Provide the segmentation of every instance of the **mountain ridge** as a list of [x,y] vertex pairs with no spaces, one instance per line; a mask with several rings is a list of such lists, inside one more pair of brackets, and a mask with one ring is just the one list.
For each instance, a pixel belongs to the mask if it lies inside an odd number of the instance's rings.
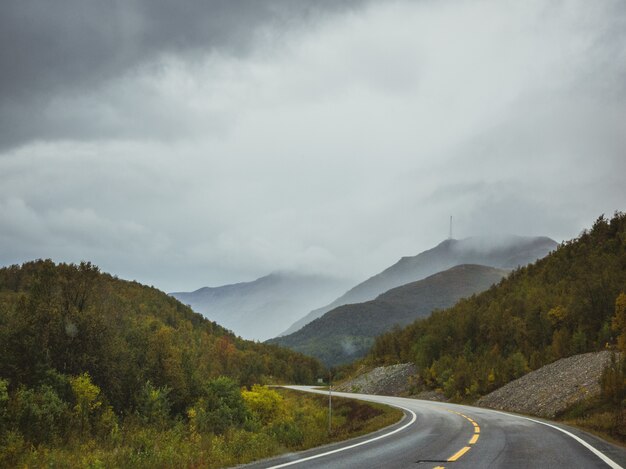
[[432,275],[424,279],[394,288],[367,302],[339,306],[290,335],[280,337],[267,341],[317,358],[329,366],[339,365],[364,356],[374,342],[375,337],[388,331],[395,326],[404,326],[421,317],[427,316],[434,310],[451,306],[459,300],[484,290],[505,277],[508,271],[487,266],[464,264]]
[[280,335],[288,335],[298,330],[308,323],[341,305],[359,303],[373,299],[392,288],[425,278],[431,275],[461,264],[474,264],[509,269],[528,264],[544,256],[557,247],[557,242],[546,236],[519,236],[508,235],[490,237],[482,236],[470,237],[459,240],[453,239],[444,240],[436,246],[413,256],[405,256],[389,267],[355,286],[326,306],[314,310],[294,323]]
[[265,340],[276,335],[303,312],[320,303],[320,299],[332,298],[345,287],[346,281],[328,276],[277,271],[249,282],[242,282],[214,287],[203,287],[190,292],[171,292],[171,296],[190,306],[196,311],[226,327],[242,337],[253,340]]

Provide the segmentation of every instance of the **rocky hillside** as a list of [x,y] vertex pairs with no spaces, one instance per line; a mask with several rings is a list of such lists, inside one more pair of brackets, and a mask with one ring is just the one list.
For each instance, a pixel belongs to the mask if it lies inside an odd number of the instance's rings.
[[372,394],[396,396],[401,396],[409,394],[411,379],[415,377],[417,370],[414,364],[409,363],[378,367],[368,372],[363,373],[335,387],[335,390],[343,392],[353,392],[367,394]]
[[434,274],[462,264],[478,264],[503,269],[512,269],[529,264],[545,256],[557,247],[557,243],[552,239],[545,237],[502,236],[498,237],[472,237],[460,240],[448,239],[431,249],[414,256],[404,257],[393,265],[356,286],[326,306],[312,311],[308,315],[297,321],[281,335],[291,334],[317,318],[339,306],[348,304],[361,303],[375,298],[379,295],[393,288],[423,279]]
[[477,405],[494,409],[503,410],[552,418],[576,403],[587,398],[599,395],[600,391],[599,379],[604,368],[610,360],[611,352],[607,351],[581,354],[562,359],[527,374],[511,382],[478,400]]

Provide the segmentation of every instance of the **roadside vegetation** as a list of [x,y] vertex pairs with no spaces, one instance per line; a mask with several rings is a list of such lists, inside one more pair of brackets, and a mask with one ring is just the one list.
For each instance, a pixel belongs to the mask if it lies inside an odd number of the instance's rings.
[[[255,385],[249,390],[239,388],[232,380],[224,377],[209,381],[207,399],[187,409],[186,416],[171,416],[166,394],[152,387],[144,388],[145,400],[139,411],[118,420],[101,400],[99,388],[92,384],[86,374],[71,382],[76,406],[66,405],[53,398],[50,390],[44,389],[34,392],[23,391],[9,400],[2,400],[4,422],[10,429],[3,431],[0,463],[1,467],[123,467],[144,468],[167,467],[198,467],[215,468],[231,466],[273,456],[288,451],[297,451],[370,432],[396,422],[403,414],[398,410],[385,406],[335,398],[333,409],[332,433],[328,433],[327,401],[325,397]],[[0,382],[0,400],[6,383]]]
[[37,261],[0,270],[0,467],[221,467],[289,451],[302,449],[386,425],[398,417],[393,411],[356,403],[343,403],[335,411],[332,436],[327,433],[327,403],[316,396],[298,395],[262,386],[273,383],[312,383],[324,373],[318,361],[279,347],[242,340],[158,290],[103,274],[90,263],[56,265],[50,261]]
[[569,409],[559,418],[569,423],[591,431],[609,439],[614,440],[626,446],[626,294],[621,293],[615,301],[615,314],[611,322],[612,329],[617,336],[617,352],[612,355],[610,364],[605,368],[600,380],[601,390],[601,395],[585,401]]

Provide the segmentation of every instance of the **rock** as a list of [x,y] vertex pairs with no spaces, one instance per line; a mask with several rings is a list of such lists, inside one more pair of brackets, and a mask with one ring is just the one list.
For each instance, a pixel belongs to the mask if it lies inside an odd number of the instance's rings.
[[496,409],[534,415],[551,418],[565,410],[572,405],[585,399],[599,395],[600,391],[599,379],[605,366],[610,362],[611,352],[606,351],[577,355],[559,360],[527,374],[518,379],[511,382],[478,400],[475,405]]
[[360,375],[335,387],[337,391],[369,394],[392,395],[390,396],[406,395],[409,393],[410,379],[416,375],[417,371],[415,365],[410,363],[378,367],[370,371]]

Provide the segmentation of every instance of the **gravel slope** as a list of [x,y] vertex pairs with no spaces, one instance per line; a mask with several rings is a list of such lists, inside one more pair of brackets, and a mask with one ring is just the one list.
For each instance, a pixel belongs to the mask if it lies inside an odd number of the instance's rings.
[[410,382],[410,378],[415,376],[417,371],[415,365],[410,363],[378,367],[369,372],[360,375],[335,387],[337,391],[396,396],[406,395],[409,391]]
[[610,360],[611,352],[606,351],[577,355],[559,360],[527,374],[516,380],[479,399],[475,404],[479,406],[551,418],[577,402],[600,393],[600,387],[599,380],[603,369]]

